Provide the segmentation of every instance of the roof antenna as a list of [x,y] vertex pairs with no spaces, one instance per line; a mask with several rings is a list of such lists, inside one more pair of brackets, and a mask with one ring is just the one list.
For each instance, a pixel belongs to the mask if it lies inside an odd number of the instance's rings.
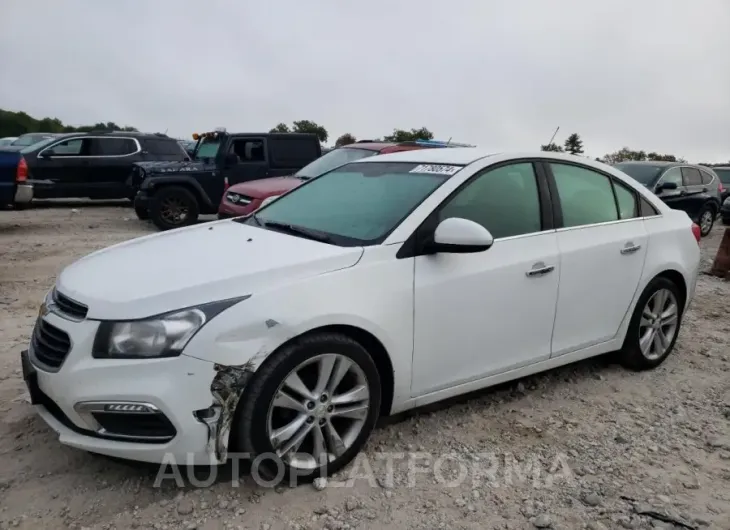
[[446,146],[450,146],[449,145],[453,137],[449,137],[448,142],[447,140]]
[[554,139],[556,135],[559,130],[559,126],[558,126],[552,136],[550,140],[547,145],[549,145],[548,146],[552,144]]

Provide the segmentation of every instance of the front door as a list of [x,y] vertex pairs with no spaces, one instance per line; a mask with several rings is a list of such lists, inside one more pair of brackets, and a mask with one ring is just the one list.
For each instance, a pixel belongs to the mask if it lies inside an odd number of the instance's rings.
[[81,183],[85,181],[88,168],[89,139],[78,138],[69,138],[45,148],[36,154],[36,158],[30,169],[30,181],[34,187],[34,197],[39,199],[50,198],[78,197],[78,189]]
[[132,158],[140,149],[136,141],[132,138],[123,138],[111,137],[94,137],[90,138],[91,145],[88,169],[85,181],[82,185],[84,196],[94,199],[107,199],[124,198],[128,196],[126,181],[130,174],[132,166]]
[[223,169],[223,175],[227,178],[230,185],[268,177],[269,162],[267,152],[266,139],[262,137],[235,137],[230,140],[226,153],[237,155],[238,159],[236,163],[227,164]]
[[642,273],[648,245],[648,236],[638,209],[638,199],[634,191],[606,175],[579,165],[550,162],[547,166],[553,175],[563,219],[563,227],[557,230],[557,242],[560,253],[560,286],[552,345],[553,356],[561,355],[607,341],[615,337],[636,292]]
[[469,254],[441,254],[417,256],[415,260],[414,293],[415,308],[412,395],[416,397],[550,358],[550,342],[554,321],[560,271],[556,234],[541,215],[541,204],[535,168],[529,161],[489,169],[477,176],[443,204],[434,222],[451,217],[465,218],[480,223],[491,232],[495,239],[493,246],[484,252]]

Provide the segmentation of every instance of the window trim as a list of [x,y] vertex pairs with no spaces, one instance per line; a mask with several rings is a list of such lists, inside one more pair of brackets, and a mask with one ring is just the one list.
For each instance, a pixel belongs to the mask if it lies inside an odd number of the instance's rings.
[[[36,154],[36,158],[65,159],[95,159],[122,158],[132,156],[139,154],[142,150],[140,143],[137,138],[126,136],[118,136],[90,136],[66,137],[61,139],[57,142],[52,143],[44,148]],[[48,150],[62,143],[74,140],[95,139],[120,139],[131,140],[136,144],[137,150],[129,154],[117,155],[50,155],[43,157],[44,151]]]
[[528,163],[532,165],[535,176],[538,194],[538,202],[540,207],[541,231],[493,239],[495,242],[523,238],[532,237],[554,231],[556,224],[554,203],[552,201],[552,195],[546,175],[539,158],[529,157],[508,160],[490,165],[480,170],[463,182],[437,205],[426,217],[413,232],[403,243],[396,254],[396,259],[412,258],[427,254],[424,250],[424,245],[433,232],[434,226],[439,214],[449,201],[467,187],[475,180],[487,173],[506,166]]
[[[553,159],[541,159],[540,161],[545,167],[544,169],[551,192],[554,197],[553,206],[560,214],[555,216],[559,221],[555,228],[556,232],[563,232],[571,230],[621,223],[631,222],[648,218],[658,217],[662,216],[661,212],[646,199],[652,207],[654,211],[658,212],[656,215],[648,216],[641,216],[640,201],[642,197],[641,193],[632,186],[629,185],[613,175],[599,169],[581,164],[573,161]],[[614,203],[616,208],[617,218],[620,214],[614,184],[622,185],[632,191],[637,202],[637,207],[638,213],[637,217],[626,219],[620,219],[598,223],[594,223],[568,227],[564,226],[562,211],[562,206],[557,189],[557,185],[550,164],[568,165],[595,172],[608,178],[611,184],[612,193],[614,197]]]

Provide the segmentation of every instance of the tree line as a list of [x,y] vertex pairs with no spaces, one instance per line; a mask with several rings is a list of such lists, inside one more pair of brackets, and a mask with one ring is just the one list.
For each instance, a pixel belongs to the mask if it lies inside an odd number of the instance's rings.
[[56,133],[79,132],[86,132],[99,129],[127,131],[137,131],[136,128],[128,126],[120,126],[113,122],[101,122],[91,125],[74,126],[63,124],[60,119],[47,117],[40,119],[36,119],[24,112],[17,112],[0,109],[0,138],[5,137],[16,137],[26,133],[43,132]]
[[[62,123],[59,119],[47,117],[40,119],[36,119],[24,112],[16,112],[0,109],[0,137],[13,136],[34,132],[64,133],[69,132],[86,132],[97,129],[127,131],[138,131],[135,127],[118,125],[114,122],[101,122],[91,125],[73,126]],[[626,161],[658,161],[687,162],[683,158],[670,154],[664,154],[631,149],[627,146],[594,160],[610,164]],[[329,139],[329,134],[325,127],[311,120],[298,120],[289,125],[282,122],[273,127],[269,132],[285,132],[314,133],[324,145]],[[406,129],[394,129],[391,133],[372,141],[399,142],[419,140],[431,140],[435,137],[427,127]],[[553,142],[540,146],[542,151],[564,152],[579,156],[585,155],[583,141],[578,133],[572,133],[560,144]],[[357,142],[357,138],[352,133],[344,133],[335,140],[335,146],[339,147]],[[701,164],[708,166],[727,165],[725,164]]]

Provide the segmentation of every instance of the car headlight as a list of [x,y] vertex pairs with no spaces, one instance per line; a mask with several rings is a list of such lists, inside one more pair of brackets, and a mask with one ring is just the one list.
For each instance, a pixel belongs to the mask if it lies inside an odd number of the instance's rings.
[[224,310],[241,301],[247,299],[250,295],[187,308],[140,320],[120,321],[104,321],[100,324],[95,338],[92,355],[95,358],[158,358],[179,356],[192,337],[209,321]]

